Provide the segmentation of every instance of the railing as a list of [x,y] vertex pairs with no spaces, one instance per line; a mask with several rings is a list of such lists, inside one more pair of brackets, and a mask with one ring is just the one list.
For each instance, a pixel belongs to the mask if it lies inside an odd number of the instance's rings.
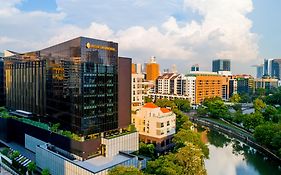
[[267,155],[280,162],[281,164],[281,160],[279,157],[269,150],[261,145],[257,143],[253,139],[243,135],[243,134],[238,133],[232,129],[230,128],[214,122],[203,120],[198,118],[190,117],[190,119],[191,121],[200,125],[206,126],[217,131],[219,131],[225,134],[233,136],[238,139],[246,143],[254,148]]

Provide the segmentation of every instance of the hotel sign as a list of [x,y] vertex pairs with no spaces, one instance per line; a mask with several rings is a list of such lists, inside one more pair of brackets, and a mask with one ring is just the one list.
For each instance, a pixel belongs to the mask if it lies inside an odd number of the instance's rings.
[[91,49],[98,49],[112,51],[116,51],[116,49],[112,47],[97,45],[95,45],[88,42],[86,45],[86,48]]

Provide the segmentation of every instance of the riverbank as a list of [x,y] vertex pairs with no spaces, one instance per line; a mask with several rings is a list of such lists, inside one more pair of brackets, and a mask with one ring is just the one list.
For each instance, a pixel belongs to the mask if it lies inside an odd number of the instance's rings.
[[222,124],[212,120],[205,120],[205,118],[190,117],[190,120],[194,123],[204,126],[208,127],[213,130],[221,132],[242,141],[246,143],[264,154],[268,156],[275,161],[279,162],[281,165],[281,159],[276,155],[266,148],[261,145],[257,144],[253,138],[253,136],[240,130],[234,129],[232,127],[226,126]]

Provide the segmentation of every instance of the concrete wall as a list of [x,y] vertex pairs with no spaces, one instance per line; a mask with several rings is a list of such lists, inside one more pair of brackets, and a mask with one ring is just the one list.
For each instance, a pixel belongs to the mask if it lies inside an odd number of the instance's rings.
[[105,152],[105,157],[112,157],[120,153],[118,152],[120,151],[129,152],[133,152],[138,150],[139,148],[139,136],[138,132],[136,132],[122,136],[110,139],[102,138],[102,144],[106,145],[105,146],[106,151]]

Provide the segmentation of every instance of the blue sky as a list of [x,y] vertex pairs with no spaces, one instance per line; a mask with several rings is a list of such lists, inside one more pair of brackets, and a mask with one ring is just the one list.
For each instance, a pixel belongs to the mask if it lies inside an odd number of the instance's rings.
[[110,0],[104,1],[92,0],[11,0],[0,0],[0,28],[0,50],[9,49],[21,52],[38,49],[81,35],[116,41],[120,44],[120,55],[133,57],[135,62],[145,63],[151,55],[155,55],[162,69],[169,68],[172,64],[176,64],[180,72],[185,73],[192,64],[199,63],[203,70],[210,70],[212,58],[230,58],[233,64],[232,68],[234,73],[253,73],[254,69],[250,67],[253,63],[260,64],[263,58],[275,58],[281,55],[279,47],[281,39],[281,25],[280,21],[281,13],[278,8],[281,7],[281,1],[271,0],[264,1],[260,0],[185,0],[172,0],[168,1],[154,0]]

